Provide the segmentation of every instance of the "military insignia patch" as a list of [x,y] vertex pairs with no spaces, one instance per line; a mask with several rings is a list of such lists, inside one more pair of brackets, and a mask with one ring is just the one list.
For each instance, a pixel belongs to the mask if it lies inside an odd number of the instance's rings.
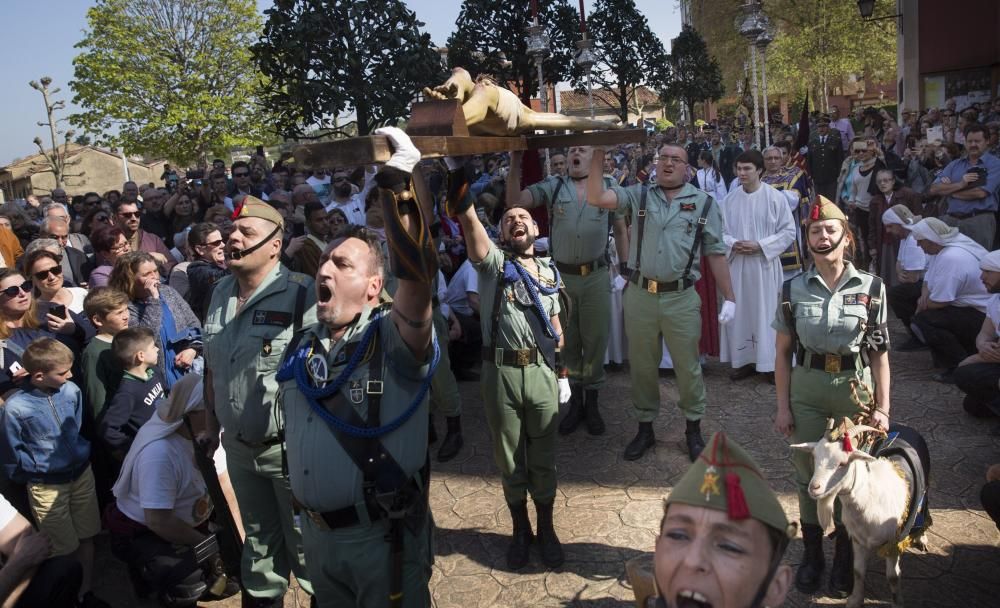
[[685,212],[695,211],[697,206],[696,203],[680,203],[680,211]]
[[345,349],[342,349],[336,354],[333,365],[338,366],[342,364],[346,361],[347,354]]
[[869,306],[870,298],[868,294],[857,294],[857,303],[862,305]]
[[843,305],[853,305],[858,304],[858,294],[843,294]]
[[261,352],[263,356],[269,356],[272,352],[272,345],[270,339],[264,339]]
[[704,494],[706,503],[710,501],[712,495],[720,495],[719,485],[718,487],[719,476],[715,467],[710,465],[705,471],[702,483],[699,492]]
[[350,396],[352,403],[357,404],[363,403],[364,395],[364,391],[360,382],[356,382],[352,381],[350,389]]
[[322,387],[329,380],[329,372],[326,360],[325,355],[321,354],[314,354],[308,358],[306,364],[307,370],[314,383],[318,387]]
[[292,322],[292,314],[284,311],[256,310],[253,316],[252,325],[268,325],[282,327],[288,327]]

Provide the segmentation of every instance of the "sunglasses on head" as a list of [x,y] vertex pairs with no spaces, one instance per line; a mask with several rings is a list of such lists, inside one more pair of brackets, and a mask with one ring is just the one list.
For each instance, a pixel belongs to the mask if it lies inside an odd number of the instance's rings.
[[41,281],[46,279],[50,274],[54,277],[62,276],[62,267],[58,264],[47,269],[41,270],[33,273],[34,279]]
[[10,298],[14,298],[21,292],[30,293],[33,288],[33,285],[31,281],[26,281],[19,285],[11,286],[0,291],[0,293]]

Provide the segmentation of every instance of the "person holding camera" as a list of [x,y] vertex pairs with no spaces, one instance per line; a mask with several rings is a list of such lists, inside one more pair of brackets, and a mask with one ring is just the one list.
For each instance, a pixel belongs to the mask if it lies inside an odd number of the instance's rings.
[[974,123],[967,126],[964,133],[965,137],[966,156],[952,161],[941,172],[930,188],[929,195],[946,197],[946,213],[940,218],[947,224],[952,226],[988,250],[992,249],[996,231],[996,213],[998,206],[996,192],[1000,184],[1000,159],[986,152],[989,131],[983,124]]

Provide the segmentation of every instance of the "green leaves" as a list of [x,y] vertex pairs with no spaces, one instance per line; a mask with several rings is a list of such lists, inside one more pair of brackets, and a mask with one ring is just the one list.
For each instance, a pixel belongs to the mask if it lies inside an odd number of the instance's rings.
[[366,134],[378,127],[408,117],[409,104],[423,86],[434,86],[445,79],[440,58],[413,12],[398,0],[374,0],[355,2],[340,0],[279,0],[265,12],[266,20],[260,40],[252,46],[253,60],[268,80],[261,90],[263,101],[275,113],[274,126],[285,136],[302,136],[315,131],[340,131],[338,117],[350,112],[355,113],[358,133]]
[[205,159],[211,154],[223,154],[233,146],[258,144],[266,136],[269,120],[257,97],[263,79],[253,65],[250,49],[262,24],[252,0],[100,0],[87,12],[88,28],[83,39],[75,45],[81,52],[74,60],[74,102],[84,109],[71,117],[72,123],[98,136],[99,142],[123,148],[126,152],[171,159],[181,164]]
[[687,107],[689,116],[694,117],[694,103],[707,100],[717,100],[723,95],[722,73],[716,60],[710,56],[705,42],[699,33],[689,26],[685,26],[672,44],[672,51],[667,60],[669,73],[660,95],[666,99],[673,98],[683,101]]

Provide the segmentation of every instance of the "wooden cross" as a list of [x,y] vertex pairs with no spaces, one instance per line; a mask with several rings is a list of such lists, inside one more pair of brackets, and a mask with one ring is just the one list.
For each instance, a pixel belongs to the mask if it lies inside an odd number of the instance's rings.
[[[644,129],[613,130],[561,135],[479,136],[469,136],[459,100],[434,101],[414,103],[406,131],[424,159],[448,156],[464,156],[514,151],[589,145],[602,146],[646,142],[647,134]],[[293,151],[297,167],[309,169],[333,168],[383,163],[389,160],[392,150],[388,138],[380,135],[369,135],[297,146]]]

